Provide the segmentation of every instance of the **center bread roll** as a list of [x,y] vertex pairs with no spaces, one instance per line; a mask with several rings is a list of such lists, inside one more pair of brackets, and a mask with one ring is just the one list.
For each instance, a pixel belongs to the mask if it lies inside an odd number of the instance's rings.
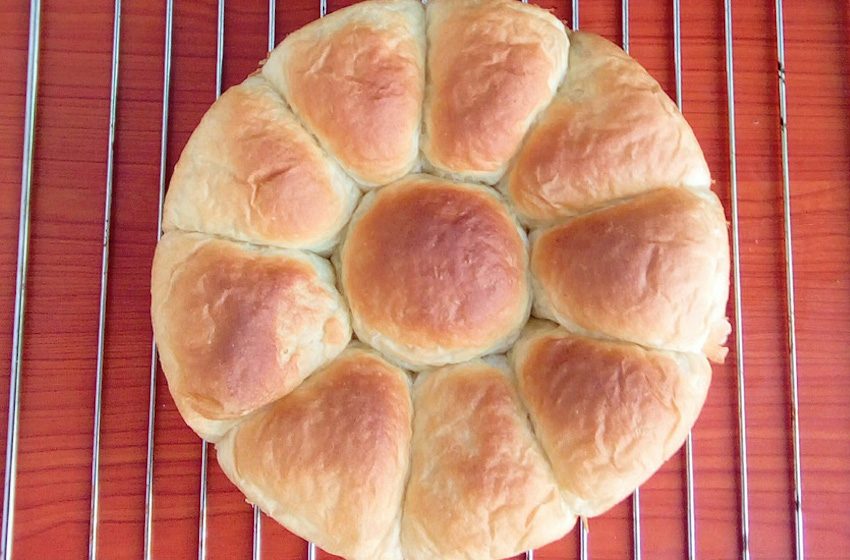
[[248,500],[293,532],[330,553],[354,560],[402,560],[399,538],[402,501],[408,472],[413,412],[408,374],[388,363],[372,351],[353,346],[316,373],[290,394],[251,417],[230,432],[216,447],[218,461],[228,478],[243,491]]
[[341,287],[351,307],[354,329],[359,339],[411,369],[459,362],[504,349],[515,338],[530,313],[530,290],[527,274],[527,251],[524,233],[492,189],[473,185],[459,184],[422,175],[408,178],[368,194],[357,209],[336,259],[340,268]]
[[535,438],[503,358],[488,358],[488,362],[477,360],[419,374],[414,387],[415,410],[410,478],[407,489],[402,524],[402,542],[406,560],[458,560],[471,559],[482,560],[506,558],[560,538],[573,527],[576,519],[561,497],[551,469]]

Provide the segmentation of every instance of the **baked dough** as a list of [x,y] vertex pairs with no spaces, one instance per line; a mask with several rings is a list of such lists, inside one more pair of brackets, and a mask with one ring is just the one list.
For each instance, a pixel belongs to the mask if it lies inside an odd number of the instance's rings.
[[388,183],[411,171],[418,162],[418,144],[425,77],[425,52],[424,7],[418,0],[380,0],[358,4],[350,9],[339,10],[292,33],[272,52],[262,69],[263,75],[280,91],[307,126],[352,176],[365,186],[375,186]]
[[534,235],[531,262],[535,299],[535,316],[554,320],[571,329],[634,342],[650,347],[697,353],[704,352],[715,361],[722,361],[726,352],[724,345],[730,330],[725,311],[729,287],[729,251],[726,222],[720,201],[709,191],[679,189],[659,189],[625,203],[582,216]]
[[162,364],[176,406],[192,430],[216,443],[220,467],[248,499],[290,530],[331,553],[354,560],[496,560],[561,538],[581,516],[598,516],[628,495],[680,447],[706,399],[713,361],[723,361],[730,327],[725,315],[729,286],[729,245],[726,219],[695,136],[672,102],[640,65],[607,40],[586,32],[570,32],[548,11],[513,0],[372,0],[344,8],[289,35],[247,80],[224,93],[199,123],[175,169],[164,210],[165,233],[157,248],[152,271],[152,322]]
[[422,149],[430,168],[459,180],[473,180],[491,184],[499,180],[537,114],[550,102],[566,71],[569,44],[563,24],[548,12],[537,7],[510,0],[431,0],[427,3],[428,71],[422,142]]
[[243,416],[287,394],[314,370],[344,349],[351,337],[348,310],[334,286],[334,273],[326,261],[310,254],[230,242],[200,234],[173,232],[164,235],[157,246],[152,269],[152,304],[153,326],[160,357],[172,397],[187,424],[204,439],[216,441]]
[[355,346],[344,352],[287,396],[247,419],[229,433],[216,447],[218,461],[225,473],[250,501],[298,535],[313,542],[326,551],[355,560],[402,560],[399,538],[402,500],[408,471],[412,413],[409,379],[404,372],[386,362],[374,352]]
[[488,362],[480,360],[445,367],[419,375],[414,386],[415,411],[410,478],[407,486],[402,527],[402,539],[406,560],[496,558],[510,557],[560,538],[573,527],[575,518],[561,496],[548,462],[534,437],[504,359]]
[[552,464],[563,495],[572,511],[583,516],[598,516],[629,495],[681,447],[705,400],[711,377],[711,367],[704,356],[649,350],[633,344],[604,341],[577,335],[550,323],[532,320],[510,353],[516,371],[521,395],[529,410],[537,434]]
[[252,76],[239,85],[229,89],[215,102],[191,136],[174,170],[163,211],[163,230],[198,231],[261,244],[326,252],[337,242],[340,232],[349,219],[360,194],[354,183],[333,160],[327,157],[267,82],[261,76]]
[[651,76],[634,60],[618,47],[598,35],[582,31],[570,32],[570,45],[568,71],[563,86],[530,135],[507,180],[507,190],[517,212],[524,222],[534,226],[552,225],[563,218],[656,188],[678,186],[708,190],[711,183],[708,167],[693,132],[675,105]]
[[527,252],[525,234],[492,189],[475,185],[453,183],[427,176],[412,176],[367,195],[356,211],[339,253],[341,286],[352,309],[353,324],[357,337],[406,367],[414,369],[460,362],[489,353],[503,351],[517,336],[530,311],[530,288],[527,276]]

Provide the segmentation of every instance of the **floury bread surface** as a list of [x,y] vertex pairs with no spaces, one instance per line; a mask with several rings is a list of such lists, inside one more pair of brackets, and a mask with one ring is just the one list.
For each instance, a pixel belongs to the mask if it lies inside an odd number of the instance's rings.
[[562,219],[644,192],[662,187],[679,186],[708,190],[711,181],[709,170],[694,134],[680,112],[654,79],[633,59],[615,45],[592,32],[571,31],[568,71],[562,87],[529,136],[505,183],[516,210],[525,223],[536,226],[552,225]]
[[705,356],[649,350],[634,344],[605,341],[574,334],[551,323],[534,320],[529,323],[511,353],[511,362],[516,371],[521,395],[527,406],[537,434],[553,466],[558,483],[571,511],[586,517],[599,515],[629,495],[666,461],[683,443],[705,400],[711,377],[711,368]]
[[730,330],[725,311],[729,287],[729,249],[725,217],[719,201],[711,191],[693,191],[681,189],[658,189],[624,203],[580,216],[549,229],[536,232],[533,237],[531,268],[535,292],[535,314],[584,332],[639,343],[650,347],[688,352],[704,352],[714,361],[722,361],[726,354],[725,342]]
[[563,24],[548,12],[513,0],[431,0],[427,6],[428,76],[423,124],[422,149],[427,162],[440,173],[461,180],[474,180],[492,184],[499,180],[519,148],[523,138],[536,116],[550,102],[566,71],[569,44]]
[[175,168],[164,206],[163,225],[165,230],[197,231],[260,244],[327,252],[338,240],[340,232],[350,217],[360,193],[355,184],[321,149],[262,76],[253,76],[224,93],[205,115],[188,142]]

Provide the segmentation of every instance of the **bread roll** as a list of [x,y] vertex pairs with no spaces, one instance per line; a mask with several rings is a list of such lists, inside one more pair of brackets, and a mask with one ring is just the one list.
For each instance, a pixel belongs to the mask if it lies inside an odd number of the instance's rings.
[[480,181],[493,184],[501,177],[534,118],[548,104],[563,78],[566,70],[569,44],[563,24],[550,13],[540,8],[511,0],[431,0],[427,3],[428,67],[429,81],[426,90],[422,144],[423,153],[432,167],[457,179]]
[[315,369],[338,354],[350,340],[351,332],[346,307],[335,287],[333,272],[327,261],[305,253],[240,244],[198,234],[172,232],[164,235],[157,246],[152,269],[152,320],[161,362],[173,398],[186,423],[204,439],[215,441],[241,417],[288,393]]
[[381,185],[397,179],[411,171],[418,161],[418,145],[425,76],[424,8],[418,0],[383,0],[357,4],[337,11],[290,34],[270,55],[262,70],[264,76],[285,95],[288,102],[318,139],[352,176],[365,186]]
[[550,468],[533,434],[515,388],[504,372],[480,360],[420,374],[414,387],[415,409],[410,479],[407,487],[402,524],[402,542],[406,560],[496,559],[509,557],[560,538],[575,524],[575,517],[565,506]]
[[698,353],[703,351],[713,360],[722,361],[726,352],[724,345],[730,329],[725,313],[729,287],[729,253],[727,227],[722,207],[714,194],[683,189],[660,189],[623,204],[582,216],[533,236],[531,266],[535,295],[535,316],[554,320],[571,329],[598,333],[606,337],[630,341],[651,347]]
[[324,252],[330,250],[350,216],[360,192],[337,164],[328,158],[287,107],[283,100],[261,76],[252,76],[239,85],[229,89],[210,108],[190,138],[174,170],[164,207],[162,228],[205,232],[250,242]]
[[347,350],[290,394],[247,420],[228,433],[217,446],[217,457],[223,471],[250,501],[293,532],[328,552],[353,560],[401,560],[399,529],[404,486],[408,472],[412,414],[409,380],[404,372],[390,365],[373,352],[355,348]]
[[459,362],[504,349],[518,334],[530,311],[530,290],[527,275],[527,253],[525,235],[491,188],[453,183],[422,175],[410,177],[367,195],[355,212],[338,256],[342,288],[352,309],[354,327],[357,337],[406,367],[413,369]]
[[523,221],[536,226],[552,224],[560,218],[576,214],[612,201],[655,188],[680,186],[709,189],[711,181],[709,170],[693,132],[675,105],[643,67],[612,43],[592,33],[572,31],[567,75],[563,86],[526,141],[507,180],[510,198]]
[[598,516],[626,497],[653,474],[683,443],[705,400],[711,377],[711,367],[703,356],[648,350],[633,344],[602,341],[573,334],[550,323],[531,321],[512,350],[511,359],[516,371],[521,395],[529,410],[536,432],[551,463],[562,492],[570,508],[582,516]]

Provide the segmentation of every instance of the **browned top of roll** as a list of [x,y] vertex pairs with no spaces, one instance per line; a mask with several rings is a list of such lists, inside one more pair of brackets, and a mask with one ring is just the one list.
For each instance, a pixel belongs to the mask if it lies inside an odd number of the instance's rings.
[[523,235],[507,210],[491,191],[483,187],[450,183],[426,176],[413,176],[368,195],[356,212],[342,247],[342,286],[351,306],[358,338],[413,366],[461,361],[483,354],[517,333],[527,315],[530,296],[526,270],[527,256]]
[[177,229],[206,232],[235,239],[284,247],[329,250],[349,218],[358,196],[358,190],[336,163],[326,157],[318,145],[289,110],[283,100],[261,76],[252,76],[241,84],[229,89],[213,104],[191,136],[175,168],[164,206],[163,226],[166,231]]
[[705,401],[712,370],[704,356],[679,354],[648,350],[633,344],[601,341],[572,334],[549,323],[531,322],[515,346],[512,355],[522,395],[567,502],[578,514],[588,516],[599,515],[626,497],[660,467],[683,443]]
[[219,461],[228,477],[255,503],[290,530],[331,553],[355,560],[401,559],[399,533],[402,500],[408,468],[412,413],[408,378],[404,372],[390,365],[372,352],[356,348],[347,350],[327,366],[318,371],[293,392],[232,430],[217,447]]
[[673,186],[709,188],[711,179],[702,152],[690,127],[674,104],[644,68],[614,44],[592,33],[571,32],[569,62],[564,85],[529,137],[508,177],[508,190],[518,213],[525,221],[537,225],[551,224],[560,217],[572,215],[614,200],[655,188]]
[[534,116],[550,101],[565,73],[569,43],[562,23],[544,9],[511,0],[432,0],[427,3],[428,37],[428,78],[423,130],[423,152],[432,165],[459,178],[495,182],[504,172],[509,160],[515,153]]
[[575,516],[565,507],[549,465],[533,435],[513,384],[503,372],[490,364],[478,361],[443,368],[420,375],[414,387],[415,410],[410,479],[406,493],[402,531],[403,548],[406,560],[455,559],[496,559],[509,557],[562,537],[574,524]]
[[224,241],[202,235],[173,232],[164,235],[157,247],[152,271],[152,313],[155,335],[172,396],[188,424],[204,438],[214,440],[226,429],[227,423],[288,393],[316,368],[342,350],[350,339],[350,328],[345,307],[333,285],[333,275],[328,263],[301,253],[267,249]]
[[582,216],[542,233],[533,243],[531,265],[535,286],[535,313],[541,317],[554,319],[563,324],[654,347],[693,352],[705,351],[712,358],[722,360],[726,350],[722,347],[730,329],[725,317],[729,277],[729,252],[726,221],[720,203],[712,193],[697,194],[685,189],[660,189],[627,203]]
[[366,185],[379,185],[395,180],[411,170],[418,156],[418,141],[424,86],[425,59],[424,9],[418,0],[390,0],[379,2],[365,2],[337,11],[290,34],[272,53],[263,68],[263,75],[282,91],[294,110],[327,148],[354,177]]

